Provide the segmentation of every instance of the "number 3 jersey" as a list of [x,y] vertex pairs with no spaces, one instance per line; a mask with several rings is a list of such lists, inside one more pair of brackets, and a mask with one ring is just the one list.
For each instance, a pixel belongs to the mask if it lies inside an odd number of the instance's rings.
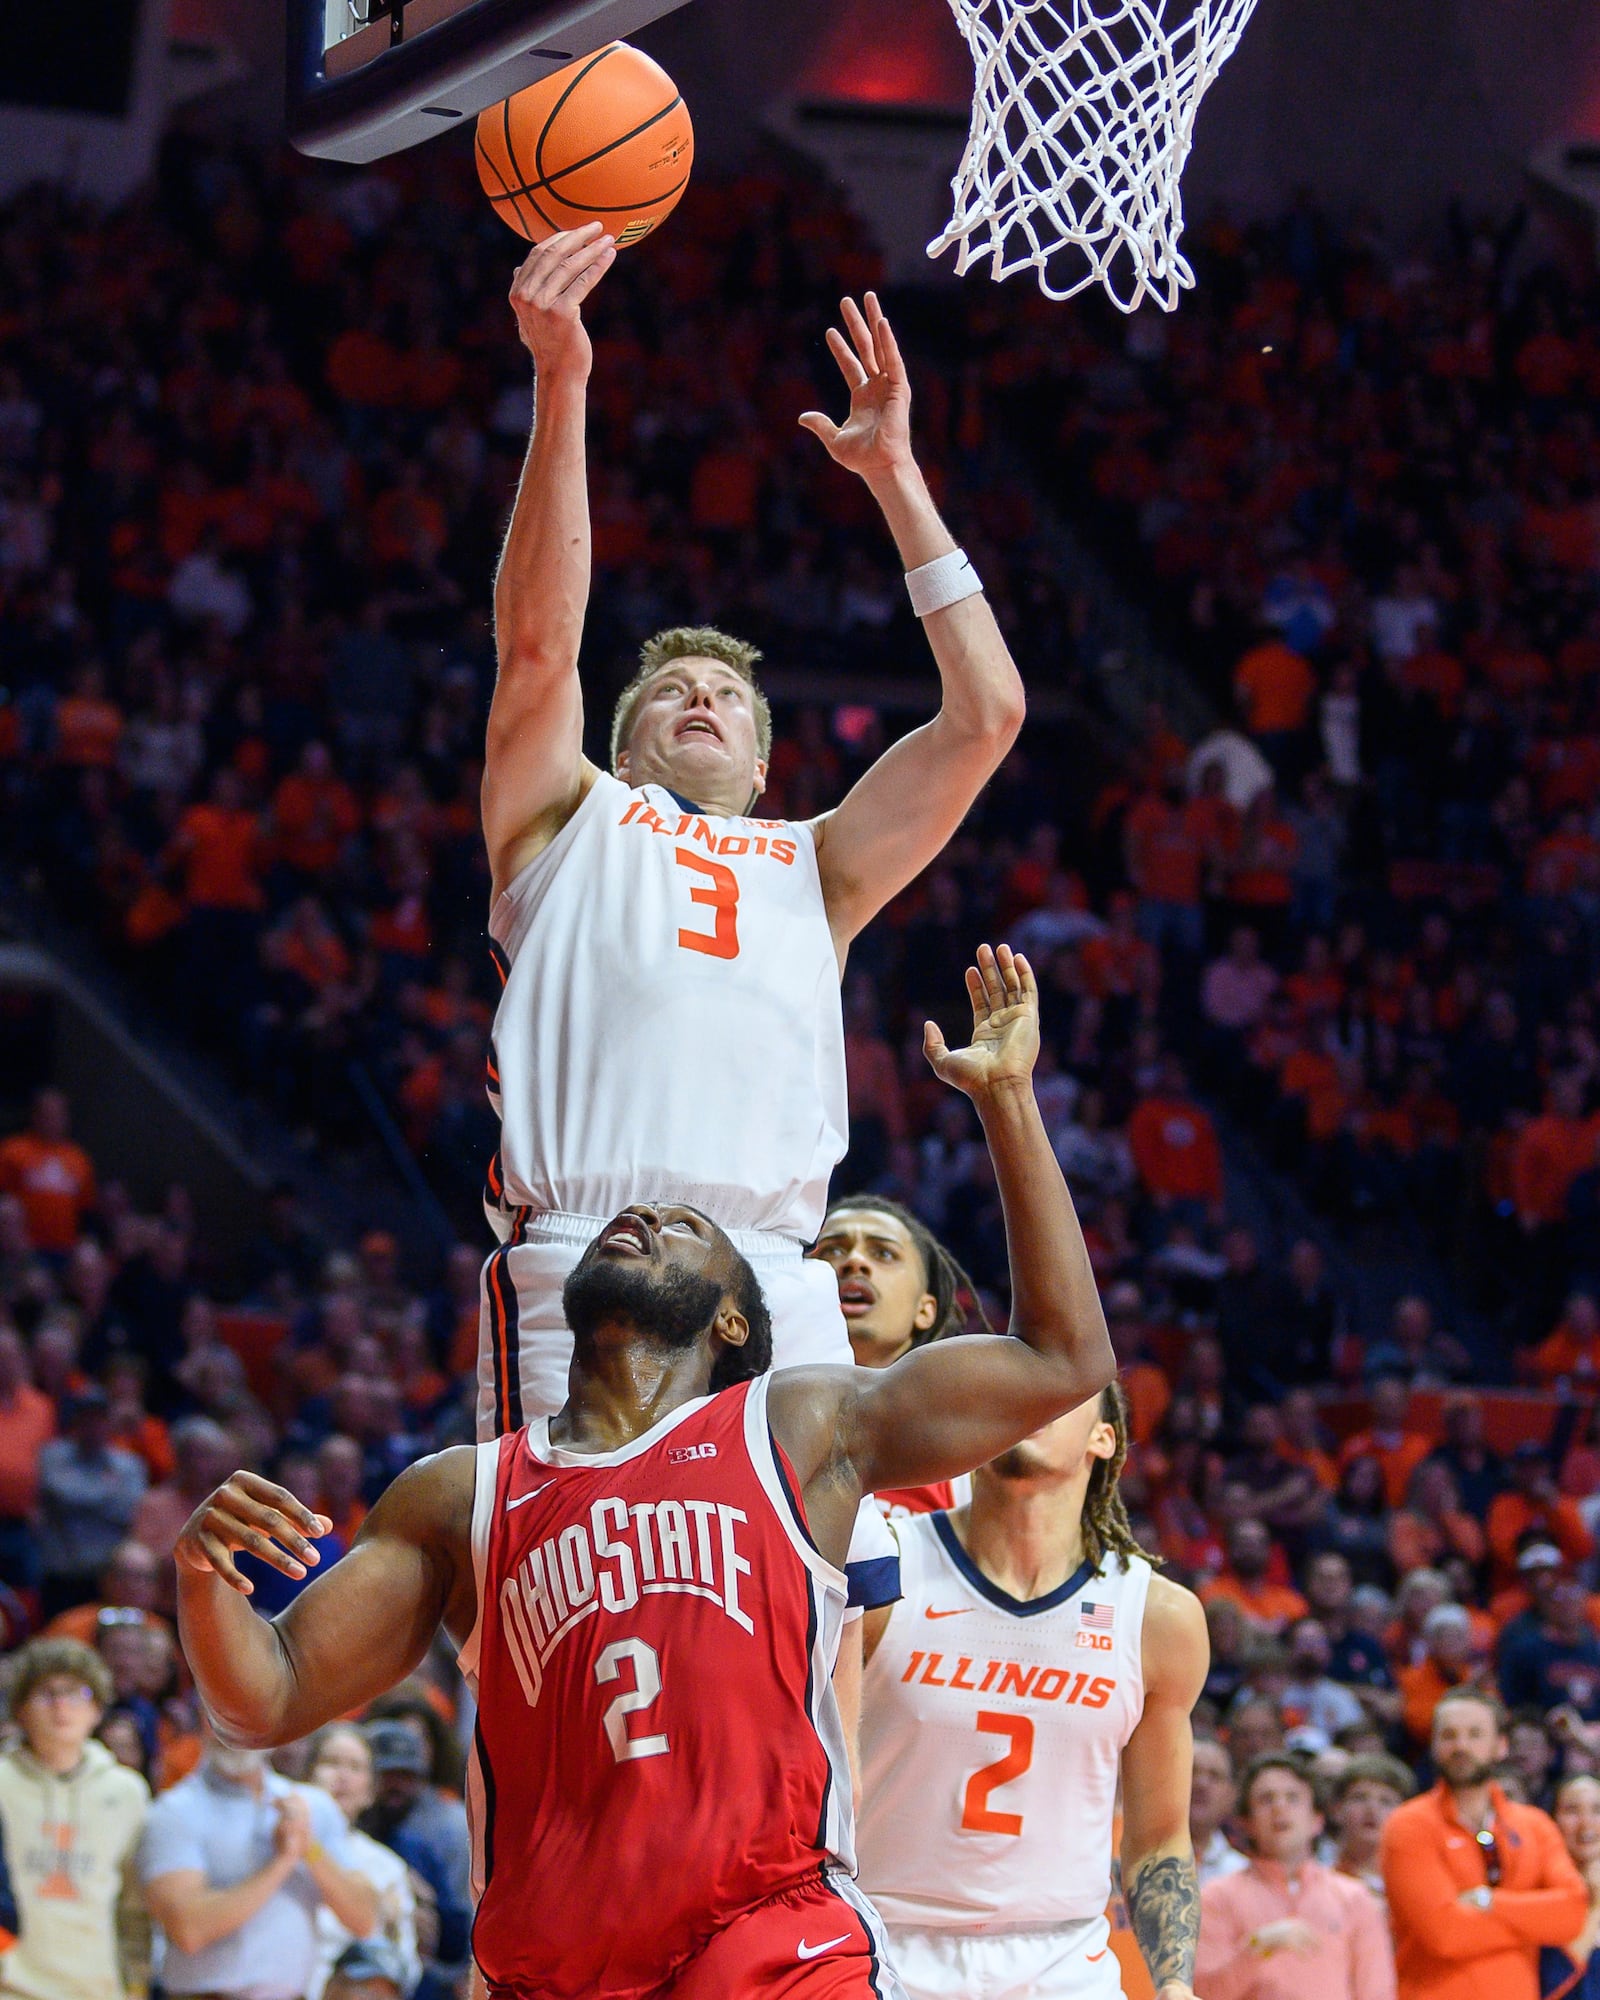
[[810,1543],[792,1470],[767,1429],[767,1377],[679,1408],[627,1448],[591,1456],[551,1447],[548,1418],[479,1448],[472,1534],[480,1614],[460,1659],[480,1704],[469,1786],[478,1910],[473,1949],[496,2000],[641,2000],[654,1995],[735,1916],[818,1875],[827,1860],[852,1868],[851,1779],[830,1679],[846,1602],[845,1578]]
[[703,816],[657,785],[633,789],[602,772],[569,823],[496,900],[489,927],[505,983],[493,1030],[489,1090],[502,1124],[500,1151],[488,1178],[491,1221],[504,1241],[517,1230],[519,1209],[607,1218],[631,1201],[668,1199],[700,1207],[727,1229],[772,1231],[806,1242],[819,1232],[831,1170],[845,1149],[847,1110],[839,967],[823,901],[813,833],[806,824]]
[[1038,1599],[1018,1600],[986,1578],[962,1547],[946,1512],[896,1519],[903,1595],[865,1672],[861,1737],[863,1803],[858,1834],[861,1884],[891,1926],[1004,1932],[1101,1917],[1110,1897],[1113,1825],[1121,1752],[1143,1711],[1141,1634],[1151,1566],[1141,1558],[1108,1558],[1101,1572],[1086,1563],[1059,1588]]

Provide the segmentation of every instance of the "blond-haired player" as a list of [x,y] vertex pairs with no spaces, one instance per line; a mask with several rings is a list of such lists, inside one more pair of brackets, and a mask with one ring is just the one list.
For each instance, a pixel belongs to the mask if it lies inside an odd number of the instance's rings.
[[[481,809],[494,891],[489,929],[505,983],[493,1031],[490,1079],[502,1140],[489,1174],[488,1207],[501,1244],[485,1265],[480,1360],[479,1434],[503,1432],[563,1404],[572,1344],[561,1315],[561,1285],[603,1219],[631,1200],[688,1202],[713,1217],[756,1271],[770,1306],[779,1366],[850,1359],[831,1274],[801,1258],[822,1217],[829,1174],[846,1146],[846,1100],[840,974],[851,939],[943,847],[1018,732],[1024,703],[1019,677],[971,567],[942,523],[911,451],[907,371],[877,301],[848,302],[828,342],[851,393],[846,422],[807,412],[800,421],[874,493],[898,548],[944,684],[939,714],[888,750],[835,810],[803,824],[748,818],[766,782],[771,720],[753,675],[754,650],[709,629],[657,635],[616,709],[609,773],[584,756],[584,698],[576,668],[591,576],[584,423],[592,352],[580,309],[616,254],[597,224],[549,238],[518,270],[510,300],[536,372],[537,416],[494,591],[499,672],[489,722]],[[856,1576],[862,1603],[892,1596],[893,1555],[885,1534],[880,1581]]]
[[1119,1779],[1122,1793],[1121,1875],[1133,1930],[1161,2000],[1191,2000],[1200,1903],[1188,1823],[1192,1708],[1209,1669],[1205,1619],[1194,1595],[1155,1573],[1134,1538],[1117,1486],[1127,1444],[1126,1405],[1117,1384],[977,1471],[967,1506],[897,1520],[904,1597],[890,1611],[869,1613],[861,1737],[863,1795],[858,1841],[861,1881],[883,1916],[911,2000],[1116,2000],[1122,1982],[1107,1923]]

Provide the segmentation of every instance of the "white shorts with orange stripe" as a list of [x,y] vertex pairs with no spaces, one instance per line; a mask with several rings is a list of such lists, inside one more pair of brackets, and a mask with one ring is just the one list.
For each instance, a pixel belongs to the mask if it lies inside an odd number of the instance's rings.
[[1120,1963],[1110,1947],[1108,1922],[1103,1916],[1075,1923],[1028,1930],[983,1933],[888,1926],[889,1952],[910,2000],[1123,2000]]
[[[518,1210],[512,1238],[488,1256],[481,1277],[477,1421],[478,1440],[486,1441],[560,1409],[566,1401],[573,1342],[562,1312],[561,1294],[566,1278],[609,1218],[553,1213],[527,1215]],[[820,1364],[851,1365],[853,1360],[832,1267],[804,1257],[798,1241],[766,1232],[728,1231],[730,1241],[754,1268],[772,1317],[774,1368]],[[858,1609],[893,1602],[899,1595],[898,1548],[875,1506],[865,1505],[850,1551],[851,1604]]]

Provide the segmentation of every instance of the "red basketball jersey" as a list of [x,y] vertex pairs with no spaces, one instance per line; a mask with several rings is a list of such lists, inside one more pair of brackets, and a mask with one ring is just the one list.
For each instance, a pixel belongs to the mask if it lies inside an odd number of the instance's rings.
[[492,1994],[506,2000],[645,2000],[740,1912],[817,1874],[828,1857],[853,1870],[850,1773],[830,1680],[846,1603],[846,1579],[810,1543],[793,1474],[768,1431],[766,1378],[681,1407],[625,1449],[591,1456],[550,1446],[548,1418],[479,1448],[472,1535],[480,1614],[460,1659],[480,1703],[469,1790],[479,1904],[473,1947]]

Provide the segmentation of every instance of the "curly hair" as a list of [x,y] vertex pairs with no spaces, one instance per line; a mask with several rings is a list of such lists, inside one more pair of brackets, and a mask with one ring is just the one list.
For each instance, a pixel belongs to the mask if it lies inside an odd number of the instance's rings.
[[658,632],[641,646],[639,667],[618,698],[613,715],[610,740],[611,767],[615,771],[618,757],[630,737],[641,697],[651,680],[665,667],[680,659],[707,658],[716,660],[746,682],[751,689],[758,755],[765,760],[770,754],[772,735],[772,709],[753,672],[763,655],[755,646],[710,627],[677,627]]
[[72,1678],[88,1687],[97,1705],[104,1710],[113,1700],[113,1688],[110,1672],[101,1656],[87,1645],[67,1637],[38,1637],[29,1642],[14,1656],[13,1671],[8,1696],[11,1714],[15,1717],[43,1681],[56,1677]]
[[1116,1447],[1110,1459],[1095,1459],[1091,1469],[1082,1512],[1082,1528],[1086,1558],[1099,1570],[1108,1555],[1115,1556],[1124,1570],[1132,1557],[1141,1557],[1157,1569],[1162,1566],[1163,1558],[1144,1549],[1136,1539],[1120,1489],[1120,1475],[1127,1458],[1129,1442],[1129,1407],[1121,1384],[1114,1380],[1101,1393],[1100,1416],[1116,1433]]
[[709,1384],[712,1393],[755,1379],[769,1370],[772,1363],[772,1327],[770,1313],[758,1278],[747,1260],[734,1251],[737,1266],[733,1297],[749,1328],[747,1340],[742,1347],[725,1346],[714,1363]]

